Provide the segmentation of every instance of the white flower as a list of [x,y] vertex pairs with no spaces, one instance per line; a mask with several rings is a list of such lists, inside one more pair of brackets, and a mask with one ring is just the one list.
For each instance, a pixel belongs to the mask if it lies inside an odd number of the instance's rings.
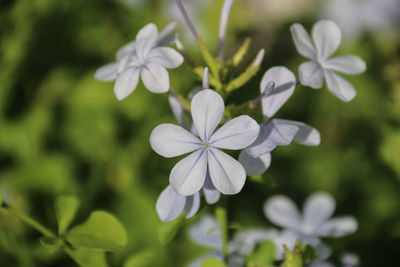
[[308,125],[301,122],[279,119],[274,119],[270,120],[289,98],[294,92],[296,83],[296,79],[293,73],[285,67],[271,67],[263,76],[260,86],[260,92],[265,95],[262,99],[262,109],[264,117],[264,121],[260,126],[260,132],[258,137],[252,145],[241,152],[239,160],[244,166],[248,175],[259,175],[266,171],[270,165],[271,159],[270,152],[277,146],[289,145],[292,141],[309,146],[316,146],[320,144],[320,135],[318,131]]
[[114,92],[118,100],[122,100],[132,93],[136,89],[140,76],[146,88],[150,91],[156,93],[164,93],[168,91],[169,87],[169,75],[165,68],[175,68],[182,64],[183,60],[182,56],[172,48],[164,47],[156,47],[159,37],[157,27],[153,24],[149,24],[141,29],[137,35],[134,43],[130,43],[117,53],[117,62],[108,65],[98,70],[95,75],[96,78],[102,80],[112,80],[116,78],[116,82],[114,86]]
[[335,73],[335,71],[341,72],[347,74],[360,74],[366,70],[366,64],[362,59],[356,56],[349,55],[331,58],[329,58],[337,49],[341,42],[341,32],[338,26],[333,21],[321,20],[314,25],[312,32],[312,40],[302,25],[298,24],[291,25],[291,32],[296,48],[301,55],[311,60],[300,65],[299,70],[299,77],[301,84],[317,89],[322,88],[324,77],[328,88],[333,94],[343,101],[347,102],[353,99],[356,94],[354,87],[345,79],[341,76]]
[[170,174],[170,183],[176,192],[182,195],[192,195],[198,192],[203,186],[206,179],[207,169],[210,175],[213,186],[222,193],[227,194],[236,194],[241,190],[244,184],[246,176],[245,170],[241,164],[233,158],[219,149],[226,149],[237,150],[245,148],[251,144],[257,137],[259,131],[259,127],[255,121],[248,116],[240,116],[228,122],[217,130],[216,129],[222,117],[224,110],[224,103],[222,97],[214,91],[209,89],[205,89],[195,95],[191,103],[191,113],[194,124],[200,138],[179,126],[171,124],[162,124],[155,128],[151,134],[150,139],[150,143],[154,151],[167,158],[174,157],[193,152],[188,156],[177,163],[172,170]]
[[335,209],[335,200],[327,193],[320,192],[313,194],[306,200],[302,214],[300,214],[295,204],[288,197],[281,195],[275,196],[268,199],[264,206],[264,212],[266,216],[270,221],[284,229],[280,238],[277,243],[286,244],[290,247],[293,247],[296,239],[300,238],[303,243],[315,246],[324,246],[320,242],[319,237],[341,237],[355,232],[357,228],[357,221],[351,216],[331,218]]

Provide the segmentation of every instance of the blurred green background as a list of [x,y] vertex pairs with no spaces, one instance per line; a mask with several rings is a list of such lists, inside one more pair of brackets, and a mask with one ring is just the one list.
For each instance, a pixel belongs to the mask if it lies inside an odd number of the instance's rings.
[[[152,21],[161,29],[172,20],[177,21],[184,45],[196,59],[200,59],[199,51],[194,45],[172,0],[115,1],[107,0],[1,0],[0,8],[0,190],[12,205],[28,213],[44,224],[56,229],[53,201],[60,194],[69,193],[78,196],[82,204],[76,223],[84,221],[93,209],[106,210],[116,215],[127,230],[129,242],[124,250],[107,255],[111,265],[120,266],[129,256],[145,252],[150,254],[149,266],[183,266],[205,250],[189,242],[184,228],[168,246],[159,244],[157,230],[160,224],[155,209],[156,198],[167,184],[170,170],[178,159],[164,159],[151,150],[148,140],[151,130],[160,123],[175,122],[168,105],[167,95],[152,94],[140,85],[132,95],[120,103],[113,95],[113,84],[96,81],[93,76],[97,68],[113,60],[118,48],[134,38],[139,29]],[[248,180],[242,192],[229,200],[229,221],[241,227],[271,226],[262,213],[263,202],[274,193],[285,194],[301,203],[310,193],[320,190],[330,192],[337,200],[337,215],[352,214],[358,219],[359,229],[355,234],[338,240],[326,240],[334,249],[334,263],[342,252],[350,251],[359,255],[363,266],[399,266],[400,238],[400,37],[398,25],[395,20],[390,28],[370,28],[346,36],[337,54],[357,54],[367,62],[368,71],[361,75],[348,77],[358,91],[357,97],[351,103],[343,103],[324,89],[318,91],[298,86],[293,96],[276,117],[303,121],[319,129],[323,141],[317,149],[295,145],[277,148],[272,155],[272,166],[263,176],[262,183]],[[305,60],[296,53],[288,27],[295,22],[303,23],[308,29],[320,18],[330,14],[323,2],[308,0],[237,0],[234,5],[229,26],[226,55],[232,55],[247,35],[253,39],[248,63],[262,47],[267,49],[261,72],[229,100],[234,101],[255,97],[258,93],[258,84],[265,70],[274,65],[285,65],[297,74],[297,66]],[[43,248],[38,241],[39,234],[9,214],[0,210],[0,266],[75,266],[74,262],[61,253]],[[219,15],[223,0],[206,1],[184,0],[209,48],[216,52]],[[186,65],[170,72],[172,86],[184,95],[200,83]],[[205,205],[203,200],[201,214],[213,211],[214,207]],[[188,220],[185,229],[194,220]]]

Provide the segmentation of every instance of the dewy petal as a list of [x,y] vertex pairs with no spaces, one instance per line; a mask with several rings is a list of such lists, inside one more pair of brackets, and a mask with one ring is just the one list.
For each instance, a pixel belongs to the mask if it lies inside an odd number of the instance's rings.
[[150,143],[153,150],[160,155],[167,158],[174,157],[188,153],[202,148],[202,144],[200,140],[182,127],[172,124],[161,124],[155,128],[152,132],[150,136]]
[[255,158],[249,155],[246,151],[247,150],[242,150],[239,156],[239,161],[244,167],[247,175],[251,176],[255,176],[263,174],[269,167],[271,162],[271,155],[272,154],[268,153],[259,157]]
[[136,37],[136,41],[135,46],[137,54],[142,63],[144,62],[147,56],[150,51],[154,46],[156,44],[158,33],[157,27],[153,24],[151,23],[142,28],[138,33]]
[[184,209],[186,200],[186,197],[181,195],[177,194],[170,185],[165,189],[163,190],[159,197],[157,201],[156,206],[157,213],[161,221],[165,222],[170,221],[178,217]]
[[366,69],[366,64],[360,57],[349,55],[345,56],[341,56],[332,58],[328,60],[323,63],[324,68],[340,72],[347,74],[359,74],[365,71]]
[[303,233],[309,234],[313,233],[322,225],[332,216],[335,209],[335,201],[330,195],[326,193],[321,192],[319,193],[315,193],[309,197],[307,199],[304,205],[303,216],[303,225],[302,227]]
[[217,190],[224,194],[235,194],[240,192],[245,183],[246,175],[244,167],[236,160],[227,154],[215,148],[209,149],[208,161],[208,165],[211,179],[213,184]]
[[128,68],[120,75],[117,78],[114,87],[114,93],[116,96],[118,100],[122,100],[132,93],[136,88],[138,83],[140,70],[137,68]]
[[326,20],[321,20],[313,26],[312,35],[316,48],[318,55],[318,60],[326,60],[336,51],[339,46],[341,42],[341,31],[339,27],[332,21]]
[[294,42],[297,50],[300,54],[312,60],[313,60],[317,59],[316,50],[312,41],[309,35],[301,24],[296,23],[291,26],[290,29],[292,36]]
[[198,192],[204,184],[207,168],[207,151],[201,149],[194,152],[188,156],[177,163],[172,170],[170,174],[170,183],[173,187],[177,193],[187,196],[192,195]]
[[317,234],[321,236],[330,237],[341,237],[350,234],[354,233],[357,230],[358,226],[357,222],[353,217],[349,216],[345,217],[338,217],[330,220],[324,224],[317,230]]
[[323,85],[323,70],[320,65],[312,61],[302,63],[299,67],[299,79],[302,85],[309,86],[315,89],[320,89]]
[[95,79],[102,81],[111,81],[116,79],[117,77],[117,75],[119,63],[110,63],[96,70],[95,75]]
[[356,92],[353,86],[345,79],[339,75],[329,70],[325,70],[324,73],[327,85],[329,91],[340,99],[345,102],[349,102],[350,101],[356,96]]
[[225,124],[214,133],[211,137],[210,142],[211,146],[224,149],[228,149],[237,150],[245,148],[252,144],[256,139],[259,133],[259,126],[255,120],[250,117],[246,115],[242,115],[231,120]]
[[141,77],[144,84],[146,88],[150,91],[154,93],[164,93],[168,91],[169,89],[169,77],[168,73],[165,68],[160,65],[152,63],[148,64],[142,68],[141,73]]
[[280,119],[276,119],[276,121],[280,121],[281,124],[286,124],[295,126],[299,129],[293,140],[298,143],[303,145],[310,146],[318,146],[320,143],[321,139],[320,134],[317,129],[314,128],[304,123],[296,121],[284,120]]
[[205,247],[212,248],[218,250],[222,250],[222,243],[220,226],[215,218],[209,215],[205,215],[201,220],[190,227],[189,232],[189,236],[192,241],[197,244]]
[[184,109],[178,100],[176,96],[171,94],[168,99],[170,106],[174,115],[176,119],[183,128],[188,129],[188,127],[186,126]]
[[179,66],[183,63],[183,58],[178,52],[171,48],[167,47],[157,47],[159,48],[152,49],[148,55],[147,62],[150,63],[155,63],[160,65],[165,68],[175,68]]
[[206,179],[204,185],[203,190],[206,201],[209,204],[215,204],[220,198],[220,192],[216,189],[212,183],[208,170],[207,172]]
[[284,228],[295,230],[299,230],[301,227],[301,220],[300,215],[296,206],[292,200],[287,197],[283,195],[278,195],[270,198],[264,205],[264,213],[269,220],[275,224],[280,226]]
[[269,82],[274,82],[275,87],[267,96],[262,98],[262,107],[264,116],[271,118],[290,97],[293,93],[296,85],[296,78],[294,74],[289,70],[285,67],[273,67],[267,70],[262,79],[260,86],[260,93],[263,93],[266,87]]
[[260,134],[256,140],[251,146],[247,148],[247,152],[253,157],[257,158],[272,151],[277,145],[282,146],[289,145],[293,140],[300,129],[296,126],[292,125],[283,123],[279,120],[274,119],[266,125],[262,123],[260,129]]
[[210,89],[205,89],[196,94],[193,98],[191,104],[191,112],[194,124],[200,137],[204,141],[208,141],[214,131],[220,122],[225,108],[223,99],[219,94],[214,91]]
[[184,209],[185,213],[187,219],[192,217],[198,212],[200,205],[200,195],[201,194],[197,193],[195,195],[189,196],[186,197],[186,201]]

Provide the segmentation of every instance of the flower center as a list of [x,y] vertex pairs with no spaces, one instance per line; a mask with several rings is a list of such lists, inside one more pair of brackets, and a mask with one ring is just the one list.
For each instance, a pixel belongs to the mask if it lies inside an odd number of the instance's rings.
[[211,147],[210,143],[206,142],[203,143],[203,148],[206,150],[210,148]]

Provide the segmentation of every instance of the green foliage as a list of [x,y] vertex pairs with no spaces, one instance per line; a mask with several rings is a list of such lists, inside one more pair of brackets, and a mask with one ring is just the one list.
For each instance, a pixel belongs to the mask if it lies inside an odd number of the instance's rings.
[[46,237],[41,237],[39,240],[43,247],[48,248],[60,248],[64,246],[64,242],[60,239],[56,237],[52,237],[44,236]]
[[0,206],[2,206],[4,199],[2,194],[1,193],[0,191]]
[[104,251],[111,251],[123,248],[127,242],[126,234],[124,229],[117,219],[108,213],[103,211],[96,211],[91,213],[88,220],[84,223],[73,228],[66,234],[66,239],[73,247],[80,248],[94,249]]
[[284,245],[285,254],[285,258],[283,263],[282,263],[281,267],[303,267],[303,263],[301,249],[299,240],[297,240],[296,242],[295,249],[294,247],[293,251],[290,251],[286,245]]
[[246,266],[249,267],[268,267],[272,266],[273,263],[275,258],[276,252],[275,246],[272,242],[268,241],[262,243],[256,248],[254,252],[247,256],[246,261]]
[[107,267],[108,265],[106,260],[105,253],[103,252],[87,249],[79,248],[75,249],[65,248],[64,250],[70,257],[74,259],[74,260],[79,266],[84,267]]
[[209,258],[205,260],[204,260],[201,266],[202,267],[226,267],[228,266],[224,264],[224,263],[219,260],[215,258]]
[[217,220],[221,231],[222,247],[222,252],[224,256],[226,256],[228,252],[228,221],[226,208],[222,207],[223,206],[218,206],[215,211],[215,216]]
[[140,252],[128,258],[128,260],[124,263],[123,267],[148,267],[153,266],[152,260],[156,257],[156,255],[153,250],[147,250]]
[[64,235],[67,230],[70,224],[74,218],[79,207],[79,201],[76,197],[72,196],[59,196],[55,201],[55,209],[58,225],[58,229],[59,235]]
[[313,260],[317,258],[318,254],[317,250],[312,246],[308,244],[304,244],[306,245],[302,245],[300,249],[301,251],[303,263],[306,264],[310,263]]
[[158,231],[158,238],[160,243],[164,245],[171,241],[177,233],[183,224],[185,220],[185,215],[182,213],[180,216],[173,220],[172,221],[163,223],[159,226]]

